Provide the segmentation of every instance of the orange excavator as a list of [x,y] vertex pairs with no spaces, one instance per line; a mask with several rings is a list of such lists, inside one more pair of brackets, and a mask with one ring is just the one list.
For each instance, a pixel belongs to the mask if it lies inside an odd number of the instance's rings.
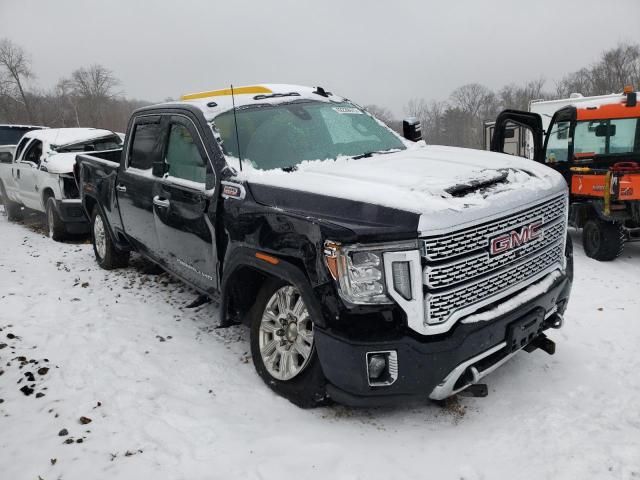
[[533,146],[533,160],[544,163],[560,172],[565,178],[570,188],[569,222],[572,226],[583,229],[582,236],[584,251],[589,257],[604,261],[612,260],[620,255],[626,242],[640,241],[640,106],[634,87],[625,87],[623,94],[612,98],[562,108],[555,113],[546,132],[542,129],[542,120],[539,114],[523,111],[505,110],[497,118],[490,150],[504,152],[505,141],[515,128],[527,130]]

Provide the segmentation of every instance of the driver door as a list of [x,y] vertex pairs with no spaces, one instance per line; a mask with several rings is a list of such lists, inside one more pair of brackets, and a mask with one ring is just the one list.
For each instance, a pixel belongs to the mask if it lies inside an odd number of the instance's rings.
[[216,291],[218,284],[217,266],[218,262],[214,227],[215,221],[215,207],[210,212],[211,192],[207,192],[205,186],[207,174],[212,175],[212,167],[208,159],[206,150],[195,124],[190,118],[180,115],[174,115],[170,117],[167,145],[164,156],[164,161],[166,174],[159,181],[153,201],[155,223],[161,254],[171,269],[181,277],[201,289],[207,291]]

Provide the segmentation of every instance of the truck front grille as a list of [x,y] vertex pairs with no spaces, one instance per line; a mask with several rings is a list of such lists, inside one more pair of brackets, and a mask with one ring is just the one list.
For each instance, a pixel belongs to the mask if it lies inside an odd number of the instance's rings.
[[[541,204],[502,218],[457,231],[422,239],[423,271],[423,282],[425,290],[425,324],[435,325],[454,321],[518,290],[525,287],[553,269],[562,268],[566,230],[566,196],[560,195]],[[541,224],[539,237],[501,254],[493,255],[489,251],[492,238],[513,232],[538,220]]]

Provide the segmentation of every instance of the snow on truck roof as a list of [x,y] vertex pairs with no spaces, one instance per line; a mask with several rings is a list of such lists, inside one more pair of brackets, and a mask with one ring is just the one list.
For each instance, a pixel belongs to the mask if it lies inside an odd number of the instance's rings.
[[187,94],[181,96],[180,100],[195,105],[203,111],[206,119],[210,120],[221,113],[232,109],[234,101],[237,108],[249,105],[282,103],[298,99],[303,99],[328,102],[341,102],[347,100],[325,90],[321,87],[314,87],[284,84],[259,84],[255,85],[234,87],[232,100],[232,89],[228,88]]
[[52,145],[59,146],[71,144],[88,140],[91,140],[110,135],[115,135],[115,133],[109,130],[90,128],[53,128],[49,129],[35,130],[27,132],[24,136],[28,138],[34,138],[40,140],[48,147]]

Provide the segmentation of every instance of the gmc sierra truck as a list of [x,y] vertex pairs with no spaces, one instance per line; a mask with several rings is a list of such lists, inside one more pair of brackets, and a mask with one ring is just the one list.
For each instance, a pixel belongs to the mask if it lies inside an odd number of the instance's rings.
[[313,407],[332,400],[348,405],[377,405],[413,397],[442,400],[469,387],[481,396],[480,380],[521,350],[554,352],[555,345],[543,331],[561,326],[571,287],[572,251],[567,236],[567,187],[561,175],[540,163],[497,153],[427,145],[420,139],[419,122],[404,121],[404,139],[356,104],[322,89],[287,85],[260,85],[183,95],[181,101],[140,108],[131,116],[123,150],[78,155],[76,171],[82,203],[90,219],[95,258],[105,270],[125,266],[133,249],[207,296],[220,300],[220,325],[248,323],[252,356],[256,370],[268,386],[301,407]]

